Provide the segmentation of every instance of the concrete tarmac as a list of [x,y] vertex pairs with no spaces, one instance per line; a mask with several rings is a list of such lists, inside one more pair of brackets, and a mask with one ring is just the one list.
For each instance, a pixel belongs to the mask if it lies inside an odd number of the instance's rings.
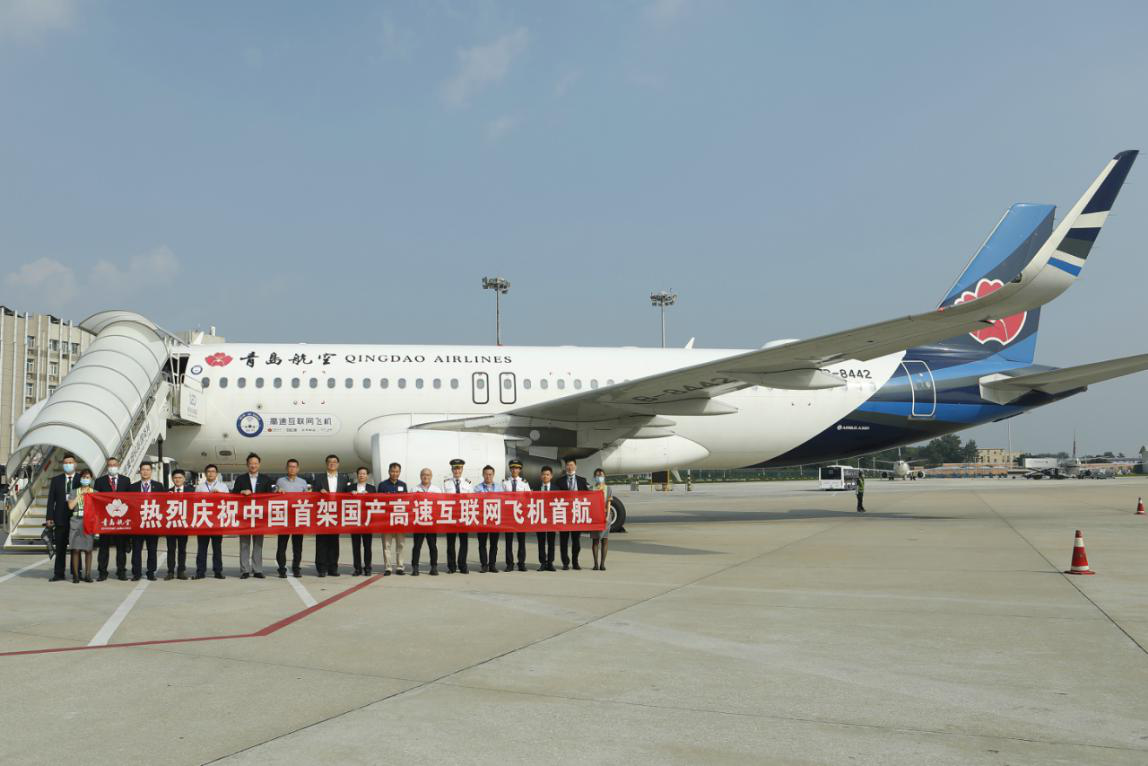
[[[618,492],[629,510],[628,533],[612,536],[607,572],[591,571],[588,539],[579,572],[536,573],[534,539],[528,540],[529,572],[461,575],[317,579],[305,568],[301,595],[268,564],[269,579],[239,581],[235,540],[225,541],[226,581],[50,583],[42,555],[0,553],[0,763],[70,763],[426,763],[1145,764],[1148,755],[1148,516],[1133,516],[1137,496],[1148,495],[1148,480],[1133,478],[1106,481],[940,480],[868,483],[867,515],[855,514],[851,494],[817,492],[810,483],[700,485],[691,493]],[[1074,530],[1083,529],[1094,577],[1067,577]],[[97,638],[109,646],[80,649]]]

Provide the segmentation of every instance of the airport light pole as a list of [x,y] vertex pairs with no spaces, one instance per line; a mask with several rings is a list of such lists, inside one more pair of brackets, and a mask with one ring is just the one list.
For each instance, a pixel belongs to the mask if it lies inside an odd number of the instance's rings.
[[651,304],[656,307],[660,307],[661,329],[661,344],[662,348],[666,348],[665,311],[668,306],[672,306],[676,302],[677,294],[669,291],[657,291],[650,295]]
[[500,303],[501,295],[506,294],[510,287],[509,281],[501,277],[483,277],[482,282],[483,289],[490,289],[495,290],[496,300],[496,345],[501,346],[501,316]]

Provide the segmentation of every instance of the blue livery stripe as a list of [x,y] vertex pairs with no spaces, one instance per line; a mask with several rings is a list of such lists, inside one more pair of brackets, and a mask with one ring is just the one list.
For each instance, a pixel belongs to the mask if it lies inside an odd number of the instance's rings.
[[1050,258],[1048,263],[1074,276],[1078,276],[1081,271],[1081,267],[1076,266],[1062,260],[1055,258]]

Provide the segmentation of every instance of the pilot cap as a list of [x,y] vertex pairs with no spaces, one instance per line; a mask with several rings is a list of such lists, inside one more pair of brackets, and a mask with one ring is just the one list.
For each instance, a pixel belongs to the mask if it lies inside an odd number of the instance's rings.
[[508,468],[523,468],[523,463],[518,460],[511,460],[508,464]]
[[452,460],[448,463],[452,468],[458,466],[464,466],[466,462],[462,459],[457,458]]

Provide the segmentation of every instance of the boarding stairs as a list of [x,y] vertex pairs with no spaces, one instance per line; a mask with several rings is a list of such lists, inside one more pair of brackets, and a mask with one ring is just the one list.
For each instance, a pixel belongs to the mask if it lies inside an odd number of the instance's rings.
[[79,470],[86,466],[97,476],[103,474],[108,457],[119,456],[122,476],[133,476],[154,445],[162,444],[170,424],[202,424],[200,408],[202,397],[198,381],[184,378],[190,347],[140,315],[125,311],[105,311],[88,318],[80,326],[97,336],[53,393],[30,409],[17,421],[17,445],[7,464],[8,475],[31,478],[15,498],[4,535],[4,550],[42,550],[48,488],[52,478],[60,473],[59,464],[66,453],[76,455]]

